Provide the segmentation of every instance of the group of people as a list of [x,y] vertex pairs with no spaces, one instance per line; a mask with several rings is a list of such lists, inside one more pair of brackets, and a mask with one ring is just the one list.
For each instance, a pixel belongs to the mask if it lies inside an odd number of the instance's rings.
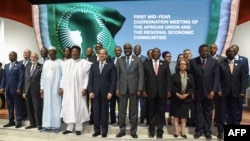
[[[198,138],[204,134],[207,139],[211,139],[211,126],[213,115],[213,109],[215,109],[215,119],[218,129],[218,138],[223,139],[223,124],[240,124],[242,112],[243,100],[248,82],[248,75],[249,71],[247,58],[238,55],[239,48],[237,45],[233,45],[226,50],[226,57],[217,55],[217,46],[214,44],[209,47],[205,44],[199,46],[199,56],[192,58],[191,50],[187,49],[183,51],[183,54],[179,54],[175,64],[171,59],[171,53],[167,51],[162,52],[159,48],[149,49],[146,56],[141,55],[141,46],[137,45],[133,48],[130,43],[125,43],[123,47],[118,46],[114,49],[116,56],[111,58],[100,42],[95,45],[96,56],[91,48],[86,49],[87,59],[80,59],[81,47],[75,46],[64,48],[64,60],[56,59],[56,47],[42,48],[41,53],[42,58],[39,60],[37,53],[32,53],[28,49],[30,59],[27,64],[25,60],[19,62],[17,59],[17,54],[13,51],[9,53],[9,57],[10,63],[5,65],[0,87],[1,94],[6,94],[9,114],[9,121],[4,127],[16,126],[16,128],[22,127],[23,112],[21,99],[25,99],[28,116],[30,123],[25,129],[37,128],[41,131],[51,131],[60,132],[61,124],[62,121],[67,124],[67,129],[61,133],[66,134],[72,133],[75,129],[75,135],[81,135],[84,122],[89,121],[94,124],[94,130],[93,137],[99,136],[106,137],[108,133],[109,115],[110,114],[110,124],[116,123],[116,100],[118,104],[118,124],[121,131],[116,135],[117,139],[126,135],[126,118],[128,115],[130,122],[130,134],[132,138],[138,138],[137,132],[138,120],[138,106],[140,105],[140,123],[147,121],[149,138],[163,138],[165,120],[166,104],[170,106],[169,111],[168,123],[172,122],[171,117],[174,117],[174,132],[173,136],[187,138],[185,130],[187,123],[195,125],[195,131],[194,138]],[[179,123],[181,123],[181,129],[179,133]],[[121,55],[124,50],[124,56]],[[163,59],[159,59],[162,55]],[[129,111],[127,116],[127,108]]]

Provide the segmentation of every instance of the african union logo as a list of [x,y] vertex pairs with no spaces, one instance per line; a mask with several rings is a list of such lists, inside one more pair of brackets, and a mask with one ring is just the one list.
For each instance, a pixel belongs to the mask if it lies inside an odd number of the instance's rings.
[[[82,47],[81,58],[85,58],[85,52],[88,47],[93,47],[94,43],[101,42],[106,50],[112,55],[114,51],[113,51],[116,45],[114,41],[114,36],[121,27],[125,19],[125,18],[116,11],[112,9],[108,8],[101,7],[93,5],[80,3],[82,4],[66,5],[56,5],[55,9],[58,10],[55,12],[57,21],[56,32],[56,36],[59,47],[61,51],[66,47],[70,47],[74,45],[78,45]],[[110,13],[107,17],[107,12],[112,12],[113,13],[110,17]],[[116,31],[109,28],[119,29]],[[115,21],[112,19],[116,19],[117,17],[117,21]],[[115,23],[118,21],[119,24]]]

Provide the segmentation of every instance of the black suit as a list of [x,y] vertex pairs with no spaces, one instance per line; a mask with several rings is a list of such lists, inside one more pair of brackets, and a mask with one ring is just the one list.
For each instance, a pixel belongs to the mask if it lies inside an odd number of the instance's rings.
[[[5,106],[5,94],[0,94],[1,102],[2,102],[1,107],[2,108],[6,107]],[[4,69],[0,68],[0,84],[1,86],[1,81],[3,74],[3,70]]]
[[115,92],[116,84],[116,69],[114,64],[112,63],[105,63],[101,73],[99,68],[100,62],[97,62],[93,63],[90,69],[89,79],[88,88],[89,93],[94,93],[93,105],[94,117],[94,127],[95,133],[101,133],[102,130],[102,134],[107,134],[108,130],[108,115],[109,111],[107,95],[109,93],[113,94],[114,90]]
[[153,62],[151,61],[145,61],[144,63],[145,83],[145,89],[148,95],[147,96],[148,111],[149,129],[149,133],[154,135],[155,133],[155,129],[157,126],[157,135],[162,135],[163,133],[163,128],[165,120],[165,111],[166,99],[168,92],[171,92],[171,77],[170,70],[168,65],[165,61],[159,60],[158,74],[156,75],[154,71]]
[[237,107],[241,93],[245,94],[246,89],[245,78],[245,73],[244,66],[242,62],[237,60],[234,60],[234,66],[232,74],[230,71],[229,64],[227,59],[225,59],[219,63],[219,84],[218,91],[222,92],[222,96],[220,99],[220,105],[216,107],[218,108],[217,116],[218,132],[223,133],[223,126],[225,122],[225,112],[228,111],[228,115],[229,119],[227,124],[239,124],[235,118],[236,118],[237,111]]
[[26,94],[26,102],[28,115],[30,123],[30,125],[33,125],[42,126],[42,112],[43,112],[42,108],[43,106],[42,99],[40,96],[40,82],[42,70],[42,67],[43,65],[39,63],[37,64],[34,71],[32,75],[31,74],[32,65],[30,61],[26,66],[25,71],[25,79],[24,84],[23,93]]
[[194,92],[196,117],[196,124],[195,133],[196,135],[200,135],[204,133],[207,137],[207,135],[211,136],[211,123],[212,117],[213,103],[213,99],[208,99],[208,96],[210,92],[216,92],[217,85],[218,79],[217,74],[218,64],[217,60],[214,59],[210,57],[206,58],[206,60],[205,65],[202,65],[201,59],[200,57],[196,57],[190,61],[190,71],[194,78],[194,82],[195,86]]

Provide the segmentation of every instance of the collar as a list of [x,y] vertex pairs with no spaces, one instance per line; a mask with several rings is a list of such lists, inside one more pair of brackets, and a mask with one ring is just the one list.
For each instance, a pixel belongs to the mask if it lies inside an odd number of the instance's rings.
[[235,57],[235,60],[239,60],[239,55],[237,55],[239,54],[235,55],[234,59]]
[[[132,55],[131,56],[130,54],[129,59],[132,59]],[[127,59],[127,56],[124,57]]]
[[231,60],[227,59],[228,63],[231,64],[229,63],[234,63],[235,59]]

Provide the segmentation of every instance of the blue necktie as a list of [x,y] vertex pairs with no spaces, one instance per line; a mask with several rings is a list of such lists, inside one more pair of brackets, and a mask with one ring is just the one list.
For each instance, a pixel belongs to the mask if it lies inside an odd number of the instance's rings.
[[126,62],[126,67],[128,71],[129,68],[129,57],[127,57]]

